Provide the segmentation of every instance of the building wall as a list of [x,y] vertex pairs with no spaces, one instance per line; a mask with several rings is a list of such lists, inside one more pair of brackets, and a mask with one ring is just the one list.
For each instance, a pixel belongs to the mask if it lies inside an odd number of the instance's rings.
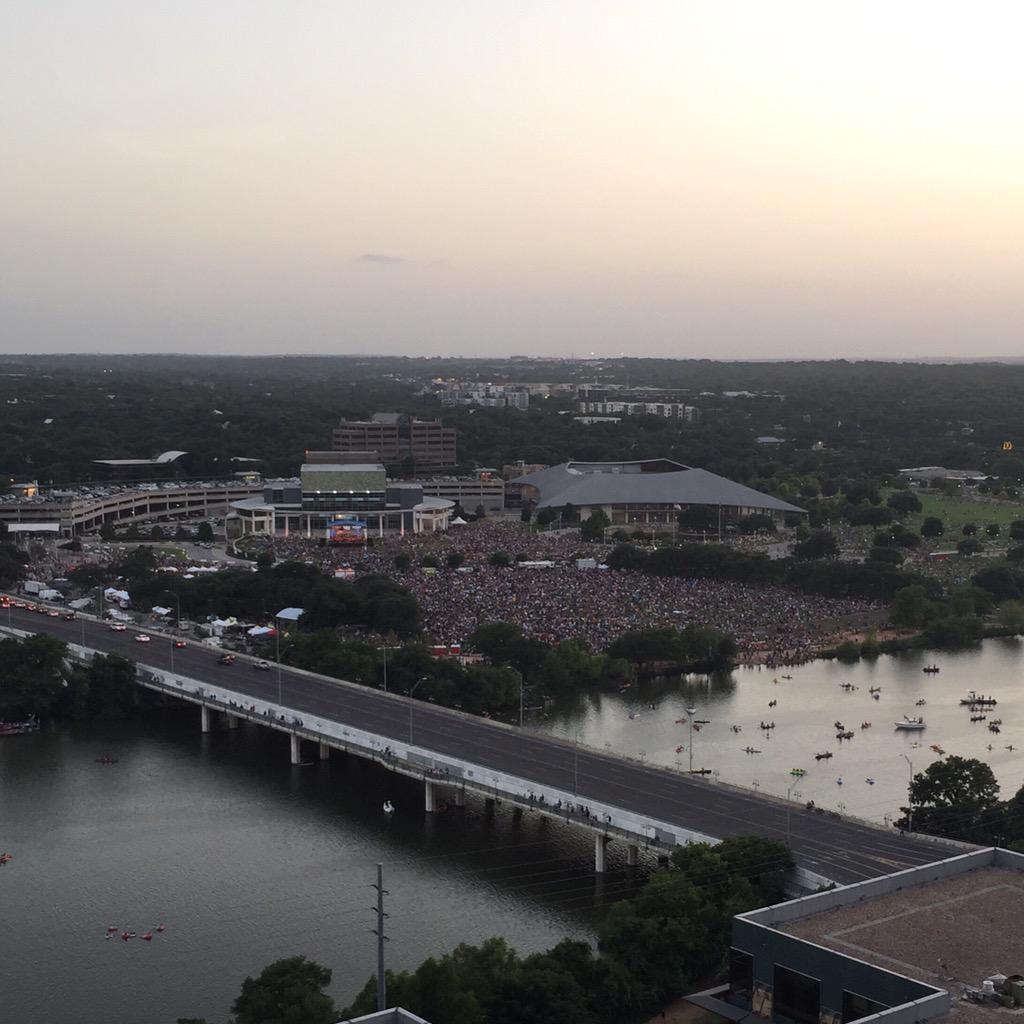
[[333,448],[338,451],[375,451],[382,462],[389,463],[399,462],[402,456],[400,441],[399,426],[395,424],[376,423],[367,421],[345,421],[334,429],[332,437]]
[[478,505],[482,504],[487,511],[502,511],[505,506],[505,483],[499,479],[481,480],[473,478],[439,478],[421,481],[424,495],[442,498],[461,504],[466,511],[473,512]]

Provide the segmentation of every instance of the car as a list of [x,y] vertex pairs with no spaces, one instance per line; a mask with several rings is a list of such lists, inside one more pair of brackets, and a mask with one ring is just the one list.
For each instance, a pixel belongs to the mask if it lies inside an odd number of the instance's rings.
[[74,621],[76,618],[76,613],[72,611],[73,612],[67,612],[63,614],[62,619],[65,621]]
[[112,631],[118,632],[122,632],[126,630],[126,625],[119,623],[111,623],[108,628]]
[[47,616],[52,618],[56,618],[60,617],[60,613],[57,609],[47,611]]
[[151,642],[151,637],[147,634],[143,633],[139,633],[134,638],[136,642],[141,643],[147,643]]
[[235,655],[231,654],[222,654],[217,659],[217,664],[228,665],[233,665],[236,660]]
[[271,669],[271,664],[265,660],[261,660],[254,663],[253,667],[254,669],[266,671]]
[[173,644],[174,648],[180,649],[181,648],[185,648],[187,645],[186,641],[181,639],[176,639]]

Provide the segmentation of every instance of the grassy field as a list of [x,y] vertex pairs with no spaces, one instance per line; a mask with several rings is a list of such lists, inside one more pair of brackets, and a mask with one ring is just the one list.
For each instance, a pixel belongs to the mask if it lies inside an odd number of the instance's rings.
[[[997,523],[1001,528],[1001,536],[1005,537],[1009,524],[1014,520],[1024,518],[1024,501],[998,500],[985,495],[965,493],[951,497],[934,491],[915,491],[923,507],[922,512],[906,516],[904,523],[909,528],[918,530],[925,517],[933,516],[942,520],[946,528],[946,534],[958,533],[964,524],[974,522],[982,532],[989,523]],[[883,495],[883,500],[887,499],[893,491],[886,491]]]

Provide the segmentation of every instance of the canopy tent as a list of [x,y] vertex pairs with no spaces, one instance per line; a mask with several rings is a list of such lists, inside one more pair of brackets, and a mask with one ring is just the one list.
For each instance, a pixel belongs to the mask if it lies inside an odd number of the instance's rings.
[[450,525],[455,526],[459,526],[468,525],[467,521],[459,516],[458,516],[450,521]]
[[292,621],[297,621],[304,613],[304,609],[295,607],[287,607],[276,614],[275,619],[282,619]]
[[156,615],[161,616],[169,615],[171,613],[171,609],[167,607],[159,606],[154,606],[151,608],[151,612]]
[[251,628],[247,631],[249,636],[254,637],[268,637],[276,634],[277,630],[272,627],[262,626],[256,626]]
[[60,522],[38,522],[36,523],[7,523],[7,531],[10,533],[25,533],[46,532],[59,533],[61,528]]

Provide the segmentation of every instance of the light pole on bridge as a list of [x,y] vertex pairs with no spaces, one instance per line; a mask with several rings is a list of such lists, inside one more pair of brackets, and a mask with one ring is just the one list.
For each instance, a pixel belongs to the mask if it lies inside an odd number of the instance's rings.
[[410,688],[408,692],[409,702],[409,743],[411,747],[413,743],[413,721],[414,699],[414,694],[419,685],[427,679],[427,677],[420,677]]
[[912,760],[907,754],[900,755],[906,760],[909,768],[908,799],[908,806],[907,831],[913,833],[913,782],[914,776]]
[[697,711],[696,707],[690,706],[686,708],[688,716],[689,732],[688,750],[689,756],[689,773],[693,774],[693,718]]
[[787,788],[787,804],[786,827],[786,843],[787,847],[791,847],[791,819],[792,799],[801,797],[801,793],[795,788],[798,783],[794,782]]

